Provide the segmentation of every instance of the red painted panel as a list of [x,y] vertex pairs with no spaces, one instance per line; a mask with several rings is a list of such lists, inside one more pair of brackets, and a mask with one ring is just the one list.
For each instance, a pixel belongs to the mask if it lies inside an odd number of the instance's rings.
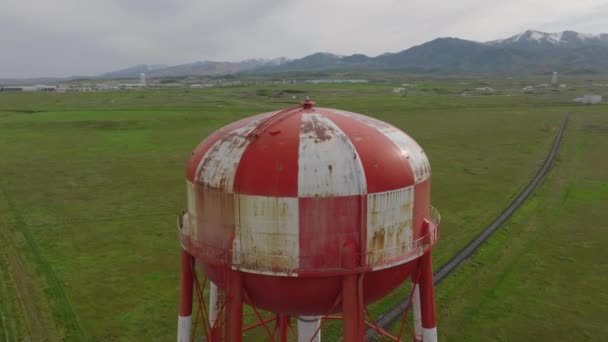
[[200,247],[208,249],[206,259],[212,262],[220,262],[219,258],[222,251],[227,251],[232,249],[232,243],[235,233],[234,195],[207,187],[203,184],[196,184],[196,212],[197,226],[196,239]]
[[400,285],[411,275],[418,261],[418,258],[407,263],[393,267],[366,273],[363,278],[363,283],[365,298],[365,303],[369,303],[374,302],[382,298],[398,287]]
[[301,111],[295,111],[287,114],[280,119],[270,123],[255,136],[251,137],[251,141],[243,155],[237,169],[234,185],[234,192],[244,194],[265,196],[288,197],[297,197],[298,191],[298,154],[299,148]]
[[[338,312],[342,309],[338,304],[331,313],[330,309],[341,291],[342,283],[342,276],[330,275],[304,278],[298,277],[281,277],[242,272],[244,290],[253,303],[258,307],[272,312],[296,315],[319,315]],[[412,272],[419,260],[415,260],[395,267],[366,273],[363,278],[363,286],[364,302],[368,304],[382,298],[398,287]],[[226,290],[229,273],[237,272],[225,267],[215,267],[202,262],[201,266],[210,279],[221,288]]]
[[413,228],[413,240],[416,240],[422,237],[424,233],[423,230],[423,220],[429,216],[430,198],[430,194],[431,186],[430,188],[431,179],[429,178],[419,183],[414,186],[414,197],[413,220],[412,226]]
[[264,113],[245,118],[225,126],[214,132],[202,141],[194,150],[187,164],[186,173],[186,177],[190,182],[194,183],[195,174],[201,160],[212,146],[219,140],[232,131],[245,126],[250,123],[267,115],[271,115],[273,113]]
[[[341,248],[348,242],[354,242],[356,246],[360,246],[360,232],[362,224],[362,196],[342,196],[340,197],[315,197],[299,199],[299,230],[300,268],[304,270],[331,268],[337,268],[341,266]],[[355,260],[354,264],[359,264],[359,260]]]
[[376,129],[360,121],[335,113],[331,109],[323,108],[317,108],[317,111],[321,112],[335,123],[350,139],[361,159],[367,182],[367,193],[379,192],[397,189],[409,186],[414,184],[414,176],[408,161],[402,154],[399,148],[389,139],[382,134]]
[[[336,298],[340,294],[341,284],[339,277],[306,278],[286,277],[278,277],[249,273],[243,273],[245,282],[246,291],[253,304],[261,308],[272,312],[289,314],[294,315],[315,315],[329,312]],[[337,309],[341,308],[338,304]]]

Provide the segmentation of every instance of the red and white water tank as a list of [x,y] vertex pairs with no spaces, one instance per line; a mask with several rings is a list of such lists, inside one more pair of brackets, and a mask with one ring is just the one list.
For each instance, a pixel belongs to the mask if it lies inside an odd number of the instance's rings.
[[[353,318],[356,322],[347,322],[348,311],[358,311],[367,303],[380,299],[422,268],[422,257],[427,254],[430,262],[430,249],[438,237],[438,222],[432,219],[430,201],[430,163],[423,149],[407,134],[391,125],[370,117],[337,109],[317,108],[309,100],[301,106],[253,116],[228,125],[211,134],[196,147],[187,165],[186,179],[188,207],[180,227],[180,241],[184,250],[220,290],[237,299],[233,302],[228,301],[226,315],[242,326],[242,302],[273,312],[289,316],[320,316],[343,311],[345,335],[358,339],[363,328],[360,317]],[[237,333],[226,332],[226,338],[238,340]],[[350,335],[346,330],[351,328],[357,331]]]

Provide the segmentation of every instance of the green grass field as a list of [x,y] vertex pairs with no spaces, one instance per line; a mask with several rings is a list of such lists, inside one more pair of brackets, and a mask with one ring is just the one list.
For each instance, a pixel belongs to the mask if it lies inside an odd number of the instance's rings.
[[[572,301],[592,298],[588,292],[602,283],[597,279],[602,263],[593,271],[586,272],[588,257],[585,246],[569,246],[568,235],[558,234],[585,220],[593,252],[607,236],[586,209],[578,201],[583,197],[600,212],[605,193],[589,191],[585,176],[573,173],[581,168],[597,175],[601,190],[606,190],[598,168],[602,143],[606,146],[605,121],[601,121],[603,107],[576,107],[568,101],[577,92],[485,96],[459,96],[457,90],[464,86],[451,81],[425,85],[429,90],[403,96],[391,94],[392,84],[248,86],[190,90],[159,90],[124,92],[44,94],[0,94],[0,245],[0,336],[9,341],[34,340],[173,340],[175,335],[178,291],[179,249],[175,225],[176,214],[185,207],[184,169],[191,150],[212,131],[241,117],[295,105],[307,94],[320,106],[340,108],[374,116],[398,126],[414,137],[427,151],[433,167],[433,204],[440,209],[443,218],[441,240],[435,252],[435,265],[441,265],[470,240],[507,205],[528,182],[545,157],[565,111],[575,112],[575,118],[557,165],[572,196],[558,208],[548,204],[565,196],[549,185],[560,180],[552,173],[537,197],[514,218],[511,228],[501,231],[473,261],[438,288],[439,329],[443,338],[461,340],[543,336],[518,334],[524,331],[539,331],[538,322],[528,323],[517,314],[542,314],[542,308],[555,303],[552,296],[536,297],[537,281],[546,281],[544,266],[537,270],[527,259],[555,262],[550,248],[563,249],[570,271],[557,274],[579,274],[581,285],[573,290],[556,281],[555,294]],[[561,317],[559,307],[552,307],[543,319],[563,329],[598,323],[601,307],[591,310],[577,305],[578,315]],[[512,296],[509,320],[498,327],[503,296]],[[302,91],[299,98],[258,96],[285,89]],[[375,304],[373,311],[380,312],[393,304],[394,296]],[[330,325],[324,335],[327,340],[336,340],[340,330]],[[576,159],[577,168],[565,169],[565,160]],[[513,281],[530,283],[511,293]],[[585,133],[587,123],[600,133]],[[530,245],[545,253],[530,255]],[[499,254],[512,250],[511,260]],[[518,229],[531,230],[531,234],[518,233]],[[563,209],[575,204],[578,211]],[[595,289],[604,298],[606,290]],[[532,305],[530,298],[541,300]]]
[[438,287],[438,323],[442,340],[469,341],[605,341],[608,333],[605,321],[608,314],[608,265],[604,248],[608,241],[607,227],[608,213],[608,161],[605,157],[608,146],[608,113],[605,108],[598,107],[593,110],[587,109],[574,111],[554,168],[537,192],[514,216],[508,225],[489,240],[479,253]]

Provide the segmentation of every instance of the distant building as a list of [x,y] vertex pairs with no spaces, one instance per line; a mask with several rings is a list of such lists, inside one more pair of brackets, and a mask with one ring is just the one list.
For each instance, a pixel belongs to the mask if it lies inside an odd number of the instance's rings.
[[404,92],[405,92],[405,88],[401,87],[396,87],[398,88],[393,88],[392,92],[396,94],[400,94]]
[[526,86],[521,89],[525,92],[531,92],[535,89],[534,88],[533,86]]
[[0,91],[5,92],[7,92],[12,91],[10,92],[19,91],[23,91],[23,87],[19,86],[0,86]]
[[140,84],[142,87],[146,87],[147,86],[147,82],[146,75],[145,73],[141,73],[140,76]]
[[95,86],[94,89],[100,91],[112,91],[119,90],[119,87],[115,85],[101,84],[99,84]]
[[557,72],[553,72],[552,79],[551,83],[554,85],[556,85],[558,80],[558,74]]
[[591,105],[598,104],[602,103],[602,95],[588,94],[582,97],[574,99],[575,102],[578,102],[584,104]]
[[213,87],[213,84],[209,83],[204,83],[206,84],[192,84],[191,83],[190,88],[204,88]]
[[316,79],[314,80],[306,80],[305,83],[319,84],[330,83],[367,83],[368,81],[369,80],[357,79],[346,80],[326,79]]
[[122,90],[139,89],[143,88],[144,86],[140,83],[134,83],[130,84],[124,83],[126,84],[118,84],[118,88]]
[[13,91],[34,92],[53,92],[55,91],[57,87],[53,86],[43,85],[36,85],[32,86],[0,86],[0,91]]
[[474,89],[479,92],[484,92],[488,93],[496,91],[493,88],[489,87],[479,87]]

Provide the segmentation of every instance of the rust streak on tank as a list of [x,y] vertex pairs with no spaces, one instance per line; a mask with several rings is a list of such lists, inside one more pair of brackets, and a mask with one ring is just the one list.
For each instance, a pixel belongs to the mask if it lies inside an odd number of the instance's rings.
[[315,138],[315,142],[321,142],[330,140],[336,135],[336,131],[333,127],[325,125],[321,122],[315,117],[313,115],[312,120],[308,121],[302,123],[302,133],[308,133],[310,138]]

